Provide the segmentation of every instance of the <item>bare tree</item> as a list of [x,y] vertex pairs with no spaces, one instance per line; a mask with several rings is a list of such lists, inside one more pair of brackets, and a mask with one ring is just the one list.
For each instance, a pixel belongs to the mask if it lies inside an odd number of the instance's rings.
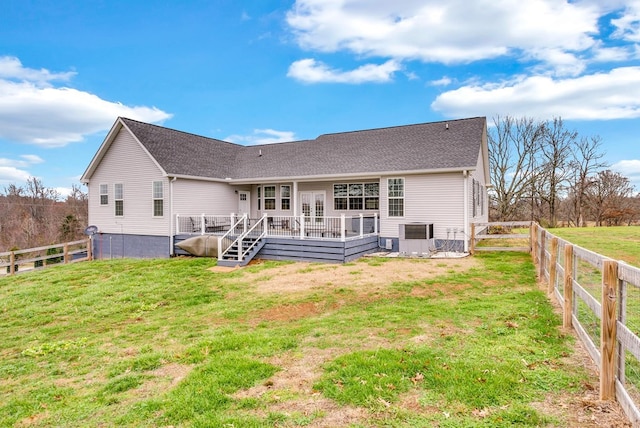
[[593,136],[588,138],[584,137],[579,140],[572,148],[572,158],[569,162],[569,194],[567,198],[568,207],[567,212],[568,222],[577,226],[586,226],[584,214],[586,203],[586,194],[588,187],[592,185],[592,176],[602,169],[608,166],[607,162],[601,161],[605,153],[600,150],[602,139],[598,136]]
[[491,181],[493,186],[491,190],[492,205],[495,213],[496,220],[508,220],[521,216],[522,201],[530,195],[538,173],[536,163],[535,150],[539,146],[544,130],[543,124],[535,121],[531,118],[521,118],[517,119],[511,116],[502,117],[498,116],[493,119],[494,126],[490,131],[488,136],[490,171]]
[[598,173],[593,179],[591,184],[587,189],[586,193],[589,210],[592,217],[598,226],[605,224],[610,225],[618,225],[626,222],[628,217],[633,215],[633,199],[632,197],[634,189],[629,179],[616,172],[610,170],[606,170]]
[[543,136],[540,140],[539,152],[541,167],[541,173],[537,187],[540,197],[548,204],[549,216],[549,225],[554,228],[557,224],[557,214],[556,210],[558,201],[565,184],[570,174],[570,166],[569,161],[572,149],[575,144],[578,135],[576,131],[570,131],[566,129],[561,118],[558,117],[545,124]]
[[0,194],[0,252],[13,248],[27,248],[78,239],[82,237],[82,233],[87,221],[87,195],[81,191],[79,187],[74,186],[70,196],[64,201],[60,201],[60,194],[54,189],[48,188],[39,180],[31,177],[23,188],[12,184],[4,188],[4,194]]

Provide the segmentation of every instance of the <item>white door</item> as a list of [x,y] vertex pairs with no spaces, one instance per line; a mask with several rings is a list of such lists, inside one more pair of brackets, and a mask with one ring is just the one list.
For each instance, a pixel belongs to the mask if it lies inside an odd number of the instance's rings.
[[239,216],[246,214],[250,217],[250,192],[248,191],[238,191],[238,212]]
[[301,208],[300,212],[305,216],[306,221],[323,222],[325,213],[325,192],[300,192],[300,198]]

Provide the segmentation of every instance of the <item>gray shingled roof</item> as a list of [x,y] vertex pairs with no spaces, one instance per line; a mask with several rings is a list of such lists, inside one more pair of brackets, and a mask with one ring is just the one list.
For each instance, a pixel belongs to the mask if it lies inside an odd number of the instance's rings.
[[371,174],[394,171],[405,172],[444,169],[466,169],[475,167],[478,160],[486,118],[474,118],[322,135],[314,140],[310,140],[255,146],[244,146],[173,130],[128,119],[121,119],[169,175],[185,175],[224,179],[259,179],[349,174]]

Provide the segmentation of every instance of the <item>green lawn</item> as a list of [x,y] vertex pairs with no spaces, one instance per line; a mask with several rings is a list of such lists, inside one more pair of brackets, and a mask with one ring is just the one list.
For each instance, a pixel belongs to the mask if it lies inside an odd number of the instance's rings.
[[[580,364],[572,363],[573,338],[559,331],[560,319],[538,286],[529,254],[483,254],[469,260],[413,260],[413,270],[402,280],[373,285],[376,274],[403,261],[390,259],[364,259],[341,268],[333,265],[297,265],[269,262],[226,273],[207,271],[215,262],[209,259],[127,260],[84,262],[0,279],[0,426],[102,427],[107,426],[267,427],[328,426],[455,427],[568,426],[576,404],[593,382]],[[266,292],[260,288],[274,278],[285,278],[284,270],[302,286],[295,289]],[[339,269],[348,269],[347,275],[330,276]]]
[[549,232],[574,244],[606,256],[613,259],[624,261],[629,264],[636,266],[640,266],[640,226],[621,226],[617,227],[595,227],[573,228],[559,228],[549,229]]

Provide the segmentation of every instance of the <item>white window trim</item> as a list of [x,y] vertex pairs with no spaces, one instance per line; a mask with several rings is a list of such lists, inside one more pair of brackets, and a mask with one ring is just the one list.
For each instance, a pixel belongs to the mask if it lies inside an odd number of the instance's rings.
[[[349,183],[345,182],[333,183],[332,188],[333,210],[336,211],[365,211],[374,212],[380,210],[380,183],[375,181],[371,182],[363,182]],[[341,196],[337,197],[346,199],[347,208],[343,209],[337,209],[335,205],[336,196],[335,193],[335,185],[347,185],[347,196]],[[350,196],[349,193],[350,185],[354,184],[358,184],[362,185],[362,196]],[[366,196],[366,184],[378,184],[378,196]],[[354,209],[350,209],[350,199],[362,199],[362,210]],[[366,208],[366,198],[378,198],[378,208]]]
[[[102,184],[99,184],[99,205],[102,206],[108,206],[109,204],[109,185],[104,183],[100,183]],[[107,196],[107,203],[105,204],[102,203],[102,196]],[[106,192],[102,193],[103,187],[103,185]]]
[[[271,184],[267,185],[263,185],[262,187],[263,209],[265,211],[276,211],[278,208],[277,202],[278,204],[277,192],[278,186],[274,184]],[[274,207],[273,209],[269,208],[269,210],[266,206],[266,201],[273,199],[274,201]],[[268,198],[266,195],[266,188],[271,188],[269,187],[273,187],[273,197],[269,196]]]
[[[117,217],[124,217],[124,184],[122,183],[114,183],[114,216]],[[122,214],[117,214],[116,212],[118,204],[117,205],[118,200],[122,202]],[[117,198],[117,193],[116,188],[117,186],[121,186],[122,192],[121,198]]]
[[[151,188],[152,196],[152,218],[164,218],[164,182],[160,180],[155,180],[153,181],[152,182],[152,190]],[[156,215],[155,212],[155,201],[156,201],[161,199],[163,207],[162,210],[162,215]],[[155,183],[160,183],[160,186],[162,194],[160,198],[157,198],[155,194]]]
[[[292,186],[288,184],[283,184],[285,185],[280,185],[280,210],[283,211],[291,211],[292,209],[292,202],[291,198]],[[289,200],[289,209],[284,209],[282,206],[282,202],[285,200]],[[283,188],[286,188],[285,187],[289,189],[289,196],[284,196],[283,193]],[[277,207],[277,203],[276,201],[276,205]]]
[[[406,205],[405,201],[406,201],[405,197],[406,193],[406,179],[403,177],[388,177],[387,180],[387,216],[390,218],[404,218],[406,214]],[[390,180],[402,180],[402,196],[400,197],[395,196],[393,197],[390,196]],[[391,209],[390,202],[392,200],[400,200],[400,198],[403,202],[403,211],[401,216],[391,215],[390,212],[390,207]]]

